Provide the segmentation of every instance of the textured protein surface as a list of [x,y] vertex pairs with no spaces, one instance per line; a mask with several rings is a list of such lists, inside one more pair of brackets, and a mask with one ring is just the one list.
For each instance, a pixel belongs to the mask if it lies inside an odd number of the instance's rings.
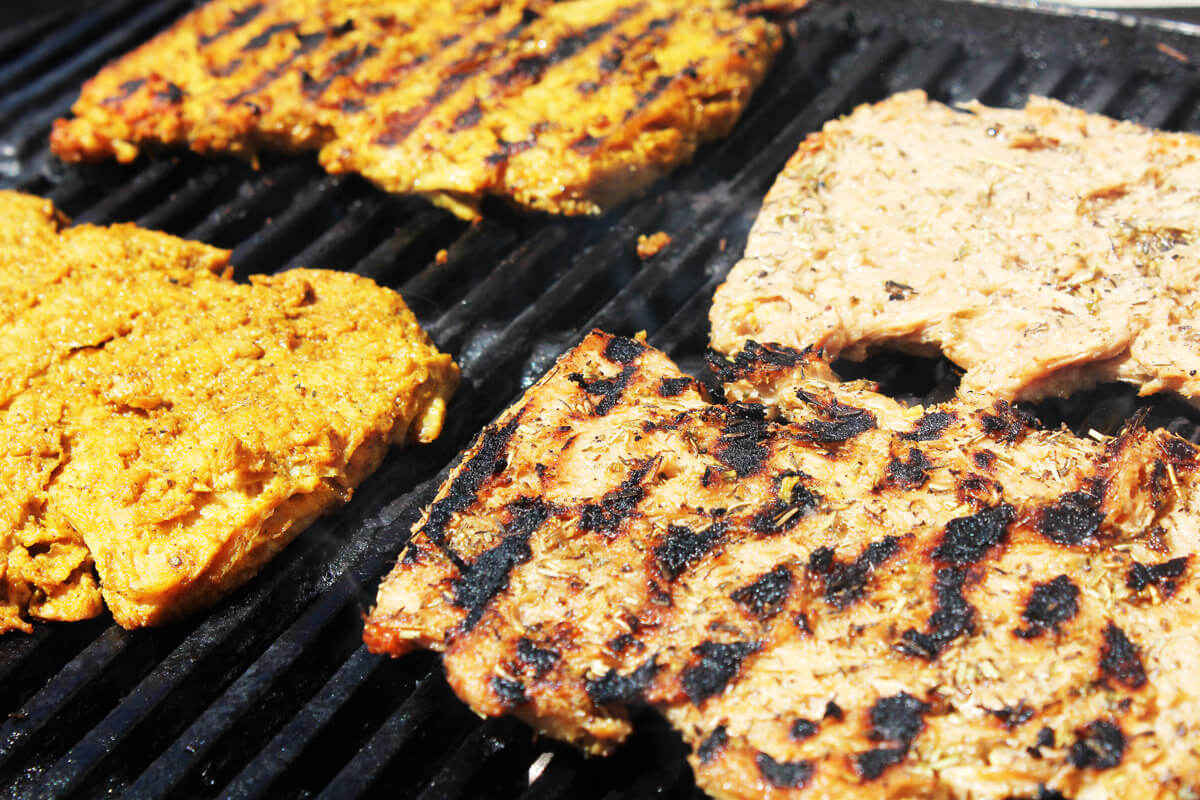
[[48,200],[0,192],[0,630],[29,630],[28,618],[72,621],[101,612],[101,592],[116,620],[126,628],[158,623],[208,603],[243,582],[321,513],[345,500],[382,458],[389,444],[432,440],[440,431],[446,401],[458,383],[457,367],[433,347],[398,294],[352,274],[298,269],[237,284],[229,277],[228,252],[130,225],[65,227]]
[[926,354],[940,351],[964,370],[962,387],[1014,400],[1068,394],[1074,389],[1113,379],[1139,384],[1143,393],[1172,390],[1200,402],[1200,330],[1193,327],[1200,305],[1200,139],[1196,135],[1155,131],[1035,97],[1023,111],[969,105],[962,112],[927,100],[922,92],[909,92],[857,110],[809,137],[777,178],[756,221],[743,257],[717,292],[711,314],[713,347],[734,353],[748,340],[824,348],[830,354],[859,359],[878,344]]
[[108,66],[86,84],[69,120],[56,121],[51,147],[63,160],[133,159],[145,145],[184,145],[200,152],[231,152],[251,156],[259,149],[319,150],[320,163],[331,172],[358,172],[387,191],[421,194],[463,216],[474,216],[483,195],[500,195],[525,208],[565,214],[595,213],[625,198],[692,156],[698,144],[727,134],[767,71],[780,44],[778,29],[763,20],[738,15],[719,2],[596,0],[432,0],[428,2],[300,0],[216,0],[190,14],[160,36]]
[[442,651],[449,683],[481,715],[511,713],[593,752],[607,752],[630,732],[627,705],[648,703],[666,716],[690,746],[698,784],[714,797],[1020,797],[1055,789],[1073,797],[1177,797],[1200,784],[1200,586],[1195,577],[1197,449],[1180,438],[1132,426],[1119,437],[1100,441],[1033,429],[1024,416],[1003,402],[967,395],[939,408],[905,408],[863,384],[839,384],[812,353],[753,345],[732,361],[714,358],[732,403],[713,405],[664,355],[635,341],[594,332],[481,434],[437,495],[379,594],[364,635],[371,650],[400,654],[419,647]]

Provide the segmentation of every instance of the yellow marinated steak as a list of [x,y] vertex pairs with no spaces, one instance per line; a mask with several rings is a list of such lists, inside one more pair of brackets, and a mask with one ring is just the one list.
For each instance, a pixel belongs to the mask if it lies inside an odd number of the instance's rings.
[[321,163],[332,172],[358,172],[387,191],[421,194],[463,216],[474,216],[483,195],[499,195],[524,208],[566,214],[593,214],[633,193],[690,157],[700,143],[726,135],[769,67],[781,42],[777,29],[766,21],[741,16],[718,2],[599,0],[432,0],[428,2],[299,0],[215,0],[185,17],[165,33],[108,66],[86,84],[71,119],[55,123],[52,149],[65,160],[132,159],[146,145],[183,145],[199,152],[231,152],[251,156],[259,149],[318,150]]
[[1196,578],[1198,450],[1187,441],[1133,424],[1117,437],[1098,441],[1032,428],[1028,418],[1006,403],[968,393],[942,406],[905,408],[864,384],[839,384],[815,353],[750,343],[734,360],[715,359],[731,403],[714,405],[664,355],[634,340],[593,333],[479,436],[437,495],[379,594],[364,635],[371,650],[400,654],[419,647],[442,651],[449,684],[479,714],[512,713],[593,753],[608,752],[630,733],[627,706],[646,703],[663,713],[690,746],[698,785],[714,797],[920,797],[1009,798],[1060,792],[1069,797],[1184,797],[1200,780],[1200,583]]
[[27,619],[82,619],[102,611],[101,594],[119,623],[127,627],[156,624],[206,604],[245,581],[321,513],[342,502],[379,463],[389,444],[435,439],[459,373],[449,357],[437,352],[398,295],[354,274],[299,269],[238,284],[231,279],[227,251],[126,225],[63,227],[50,202],[13,193],[0,193],[0,558],[0,630],[29,629]]
[[711,314],[713,347],[732,354],[748,339],[823,348],[830,354],[859,359],[877,345],[924,353],[940,351],[964,370],[962,387],[1014,400],[1068,394],[1074,389],[1113,379],[1138,384],[1144,394],[1170,389],[1200,403],[1200,332],[1193,323],[1200,309],[1200,137],[1156,131],[1035,98],[1023,109],[1007,110],[971,105],[956,111],[911,91],[859,109],[809,137],[778,177],[756,221],[743,257],[717,292]]

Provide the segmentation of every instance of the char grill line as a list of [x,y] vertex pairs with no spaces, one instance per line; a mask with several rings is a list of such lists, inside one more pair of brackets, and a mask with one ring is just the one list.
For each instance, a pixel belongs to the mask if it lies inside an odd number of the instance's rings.
[[[493,204],[479,223],[467,224],[419,200],[386,196],[360,179],[323,174],[311,155],[266,155],[257,170],[237,161],[166,152],[128,165],[62,166],[46,151],[50,123],[67,112],[85,79],[189,10],[189,2],[121,0],[8,25],[0,33],[0,185],[48,196],[77,222],[129,222],[232,249],[242,275],[304,265],[352,270],[400,291],[436,342],[461,363],[464,381],[435,445],[393,453],[344,508],[318,522],[247,585],[211,610],[162,628],[127,633],[106,617],[67,625],[40,624],[31,636],[11,634],[0,641],[0,795],[16,797],[230,797],[579,798],[699,797],[677,736],[650,711],[635,716],[639,730],[611,760],[590,760],[510,719],[479,720],[452,696],[435,655],[418,654],[398,660],[367,654],[361,643],[361,617],[421,511],[470,438],[594,326],[626,335],[645,329],[650,342],[696,372],[702,364],[711,294],[738,257],[764,192],[803,137],[856,104],[923,87],[934,99],[1018,106],[1029,94],[1048,94],[1084,108],[1168,129],[1200,131],[1200,28],[1025,4],[936,0],[821,0],[788,22],[789,43],[732,135],[701,150],[693,163],[600,219],[522,217]],[[861,365],[840,365],[845,377],[871,376],[896,396],[938,399],[957,380],[948,362],[882,354]],[[1114,432],[1139,404],[1132,388],[1104,387],[1031,409],[1047,424]],[[1149,421],[1200,442],[1200,414],[1176,398],[1154,398]],[[635,253],[637,236],[662,230],[673,240],[662,252],[642,262]]]

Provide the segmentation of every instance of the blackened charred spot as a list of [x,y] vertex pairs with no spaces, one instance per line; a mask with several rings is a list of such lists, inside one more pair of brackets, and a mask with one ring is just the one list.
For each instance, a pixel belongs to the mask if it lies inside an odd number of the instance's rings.
[[264,48],[276,34],[293,31],[298,25],[294,22],[285,22],[271,25],[249,40],[242,48],[243,52],[251,52]]
[[1016,728],[1031,720],[1035,713],[1034,709],[1028,706],[1023,701],[1014,706],[1005,706],[999,709],[990,709],[989,713],[1000,721],[1009,731]]
[[1039,531],[1047,538],[1056,543],[1069,546],[1078,546],[1092,541],[1105,517],[1105,513],[1099,507],[1099,499],[1090,492],[1076,491],[1065,494],[1057,501],[1043,510],[1038,525]]
[[526,637],[522,637],[518,642],[516,653],[519,660],[535,670],[535,674],[539,677],[554,667],[561,657],[559,652],[551,648],[545,648],[539,647]]
[[715,351],[709,349],[705,355],[706,365],[721,383],[731,383],[743,379],[761,368],[769,372],[777,372],[782,369],[798,365],[803,359],[804,355],[801,351],[781,345],[773,344],[764,345],[753,341],[747,341],[742,351],[736,354],[731,361]]
[[776,476],[773,481],[773,487],[776,498],[765,508],[754,514],[750,522],[751,529],[758,533],[773,534],[789,530],[818,507],[821,501],[821,497],[806,486],[804,481],[812,478],[802,472],[786,471]]
[[455,33],[446,36],[439,40],[439,47],[442,49],[448,48],[461,40],[463,34]]
[[873,780],[879,778],[886,768],[902,762],[908,753],[908,747],[888,747],[874,749],[860,753],[855,758],[855,765],[858,772],[862,777],[868,780]]
[[684,670],[680,680],[684,690],[693,703],[698,704],[707,698],[722,692],[730,680],[736,676],[744,659],[760,648],[760,642],[744,642],[722,643],[707,641],[693,648],[693,653],[700,658],[696,663]]
[[455,118],[452,130],[456,132],[462,131],[473,127],[478,124],[482,117],[483,113],[482,107],[478,98],[475,98],[469,107],[458,114]]
[[884,288],[888,295],[889,301],[897,301],[909,299],[912,295],[917,293],[915,289],[908,285],[891,280],[884,281]]
[[198,37],[198,43],[202,46],[206,46],[250,22],[262,12],[264,5],[259,3],[247,7],[233,14],[227,22],[211,34],[205,34]]
[[834,559],[833,548],[819,547],[809,555],[809,572],[824,578],[824,600],[835,608],[845,608],[862,596],[872,572],[900,550],[900,540],[898,536],[887,536],[882,539],[871,543],[850,563]]
[[1065,575],[1059,575],[1051,581],[1035,585],[1021,617],[1028,623],[1026,628],[1016,630],[1016,635],[1022,638],[1036,638],[1049,629],[1058,632],[1058,626],[1074,617],[1078,611],[1079,588]]
[[1126,577],[1126,585],[1135,592],[1141,592],[1151,585],[1158,586],[1164,596],[1169,597],[1173,595],[1177,588],[1176,580],[1185,573],[1189,556],[1183,556],[1158,564],[1152,565],[1135,562],[1130,568]]
[[928,472],[932,465],[922,451],[916,448],[910,448],[907,461],[903,461],[898,458],[894,458],[887,464],[885,479],[885,484],[899,488],[916,489],[924,485],[928,480]]
[[646,347],[635,340],[624,336],[612,336],[604,348],[603,357],[610,362],[625,365],[630,364],[634,361],[645,351]]
[[779,788],[800,788],[806,785],[813,775],[814,767],[810,760],[802,760],[790,762],[778,762],[766,753],[759,752],[756,757],[756,763],[762,776],[772,785]]
[[128,98],[146,83],[146,78],[137,78],[126,81],[119,85],[117,94],[105,98],[101,101],[101,105],[111,106],[119,104]]
[[990,470],[996,461],[996,454],[987,450],[978,450],[973,455],[973,459],[976,466],[981,469]]
[[761,618],[766,618],[778,613],[790,593],[793,583],[793,575],[786,566],[780,565],[751,583],[733,592],[731,598],[748,609],[754,615]]
[[1160,450],[1173,467],[1185,469],[1193,468],[1197,461],[1197,447],[1177,437],[1162,437],[1157,443]]
[[929,705],[906,692],[902,692],[896,695],[879,698],[870,710],[871,730],[869,735],[872,740],[895,742],[907,745],[920,733],[924,726],[923,716],[931,709]]
[[650,684],[659,669],[653,658],[626,676],[620,675],[615,669],[611,669],[601,677],[586,681],[585,687],[589,697],[595,705],[604,705],[633,702],[639,699],[642,693]]
[[918,419],[913,429],[905,433],[901,434],[901,438],[908,441],[933,441],[939,439],[951,423],[955,421],[956,416],[953,412],[935,411],[927,414]]
[[722,537],[727,527],[725,523],[715,523],[702,530],[693,532],[689,527],[678,525],[669,525],[667,534],[662,543],[655,548],[654,552],[663,575],[669,580],[675,580],[683,571],[706,555]]
[[156,92],[156,97],[172,105],[178,104],[183,100],[185,93],[181,87],[172,82],[167,82],[166,86],[162,91]]
[[634,515],[637,506],[644,497],[645,491],[642,482],[657,463],[657,458],[650,458],[639,462],[632,468],[624,481],[615,489],[605,494],[599,504],[584,504],[581,508],[579,527],[584,531],[594,531],[609,536],[617,536],[624,521]]
[[697,754],[701,763],[704,764],[710,763],[726,746],[728,741],[728,734],[725,726],[717,726],[712,732],[698,747]]
[[619,69],[624,59],[625,54],[623,49],[619,47],[613,47],[602,55],[598,63],[599,70],[604,73],[609,73],[614,72]]
[[858,772],[869,781],[878,778],[886,768],[904,760],[912,742],[924,727],[923,716],[931,709],[928,704],[905,692],[896,695],[879,698],[870,710],[871,729],[869,736],[872,740],[892,743],[896,746],[878,748],[858,754],[855,761]]
[[740,479],[756,473],[761,470],[769,454],[766,444],[770,434],[770,425],[764,418],[754,416],[752,412],[757,407],[765,417],[765,408],[751,404],[733,404],[728,407],[730,412],[717,443],[714,454],[719,461],[732,469]]
[[352,114],[360,112],[366,107],[364,102],[351,97],[344,97],[339,103],[339,109],[346,114]]
[[612,638],[606,644],[607,648],[615,654],[620,655],[631,649],[635,649],[639,652],[645,649],[645,645],[641,642],[631,633],[625,633]]
[[[523,409],[502,425],[497,424],[487,427],[480,435],[476,452],[462,467],[452,480],[446,496],[434,502],[423,530],[430,540],[441,545],[445,538],[445,528],[454,513],[464,511],[476,502],[479,490],[492,478],[507,467],[507,446],[520,424]],[[460,568],[461,564],[456,555],[448,553]]]
[[1131,690],[1136,690],[1145,685],[1147,678],[1140,656],[1139,650],[1122,630],[1110,621],[1104,631],[1104,640],[1101,650],[1100,670],[1103,676]]
[[484,158],[485,162],[492,166],[497,166],[506,162],[511,158],[534,147],[537,141],[534,134],[525,139],[513,141],[499,140],[500,149]]
[[824,598],[827,603],[839,609],[844,609],[859,599],[863,594],[871,573],[898,552],[900,540],[897,536],[889,536],[868,545],[853,562],[842,562],[837,560],[832,549],[828,547],[818,548],[811,553],[808,565],[809,572],[823,577],[825,585]]
[[1112,768],[1120,764],[1126,745],[1124,734],[1118,725],[1108,720],[1096,720],[1078,732],[1078,738],[1072,745],[1068,753],[1068,761],[1078,769],[1089,768],[1100,770]]
[[789,732],[790,738],[796,741],[802,741],[812,737],[819,731],[819,723],[805,718],[796,718],[790,727]]
[[692,379],[687,377],[680,377],[676,378],[664,377],[660,381],[657,387],[657,393],[662,397],[667,398],[677,396],[694,383]]
[[304,34],[296,34],[299,41],[299,52],[306,54],[318,48],[325,40],[327,36],[326,31],[318,31]]
[[941,542],[931,555],[937,560],[948,564],[961,565],[973,564],[983,558],[989,550],[1005,541],[1009,527],[1015,519],[1015,510],[1010,504],[1003,503],[948,522]]
[[1039,747],[1046,747],[1051,748],[1055,746],[1055,737],[1053,729],[1047,726],[1043,726],[1038,732],[1035,744]]
[[512,708],[529,702],[529,698],[526,693],[524,684],[519,681],[497,676],[493,676],[491,680],[492,689],[500,699],[503,706],[507,708]]
[[986,414],[980,416],[980,422],[984,431],[994,438],[1009,443],[1014,442],[1024,431],[1034,423],[1034,418],[1029,414],[1017,408],[1002,400],[996,400],[993,405],[994,414],[990,415]]
[[605,140],[601,137],[593,136],[589,134],[583,134],[574,141],[570,143],[570,149],[575,152],[581,155],[589,155],[595,151],[602,143]]
[[470,611],[462,626],[465,631],[471,629],[482,616],[488,603],[500,592],[507,588],[511,572],[517,565],[527,562],[532,555],[529,543],[530,535],[549,517],[549,508],[541,498],[521,498],[507,506],[512,520],[505,528],[505,535],[500,543],[482,553],[472,562],[464,567],[460,578],[455,581],[454,604]]
[[966,568],[955,567],[938,569],[934,582],[935,609],[929,620],[928,629],[923,632],[912,629],[905,631],[898,647],[902,652],[930,660],[936,659],[953,640],[974,632],[975,609],[966,600],[963,594],[963,587],[966,576]]
[[816,409],[818,413],[827,419],[810,421],[798,426],[804,435],[814,441],[822,443],[842,443],[876,427],[876,419],[869,411],[844,404],[834,399],[826,402],[803,390],[797,390],[796,396],[800,399]]
[[834,700],[828,701],[824,710],[823,717],[825,719],[832,719],[838,722],[842,721],[844,718],[844,711]]
[[[329,60],[324,77],[320,80],[315,80],[310,76],[305,80],[306,73],[302,77],[302,90],[308,97],[316,97],[323,93],[336,78],[344,75],[348,75],[364,62],[378,54],[380,50],[375,46],[369,44],[363,47],[355,45],[345,49],[333,55]],[[380,143],[395,145],[396,141],[384,141],[390,133],[386,132],[379,138]],[[394,112],[389,118],[390,127],[394,116],[404,112]]]
[[588,381],[579,373],[571,373],[568,378],[579,385],[586,393],[600,398],[593,410],[594,416],[606,416],[620,400],[623,393],[636,372],[636,367],[631,364],[625,366],[619,375],[612,378],[598,378]]

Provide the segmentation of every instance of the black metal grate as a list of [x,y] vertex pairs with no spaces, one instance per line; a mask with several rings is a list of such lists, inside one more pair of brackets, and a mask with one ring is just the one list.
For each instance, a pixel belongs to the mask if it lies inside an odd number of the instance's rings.
[[[130,221],[232,249],[240,275],[311,265],[352,270],[400,290],[441,347],[455,354],[465,374],[442,437],[432,446],[392,454],[346,508],[315,525],[253,581],[211,612],[165,628],[128,633],[106,618],[68,625],[40,625],[32,636],[0,639],[0,786],[8,796],[134,796],[524,798],[698,797],[678,738],[650,711],[638,714],[638,734],[610,761],[590,761],[510,720],[478,720],[451,696],[436,658],[425,653],[395,661],[370,655],[360,645],[361,615],[419,512],[470,437],[594,325],[627,335],[641,329],[685,366],[699,367],[712,292],[739,255],[763,193],[802,138],[833,116],[901,89],[923,87],[937,98],[1017,105],[1030,93],[1049,94],[1095,111],[1177,129],[1200,130],[1200,38],[1193,29],[1134,25],[1129,19],[949,2],[825,2],[789,22],[790,44],[732,136],[701,151],[694,164],[598,221],[521,218],[497,207],[471,226],[415,200],[386,197],[359,179],[326,176],[306,157],[266,157],[257,172],[238,162],[180,154],[141,159],[131,166],[62,167],[45,152],[48,129],[99,65],[147,38],[189,7],[178,0],[145,5],[131,0],[16,26],[0,35],[0,186],[44,194],[80,222]],[[1106,387],[1072,403],[1047,403],[1036,409],[1046,423],[1112,430],[1137,403],[1132,391]],[[954,385],[948,364],[892,356],[845,369],[872,376],[899,395],[934,395]],[[1168,399],[1153,402],[1152,419],[1196,439],[1198,417],[1183,402]],[[673,237],[665,251],[643,263],[634,253],[636,235],[660,230]],[[528,767],[545,752],[554,757],[531,785]]]

